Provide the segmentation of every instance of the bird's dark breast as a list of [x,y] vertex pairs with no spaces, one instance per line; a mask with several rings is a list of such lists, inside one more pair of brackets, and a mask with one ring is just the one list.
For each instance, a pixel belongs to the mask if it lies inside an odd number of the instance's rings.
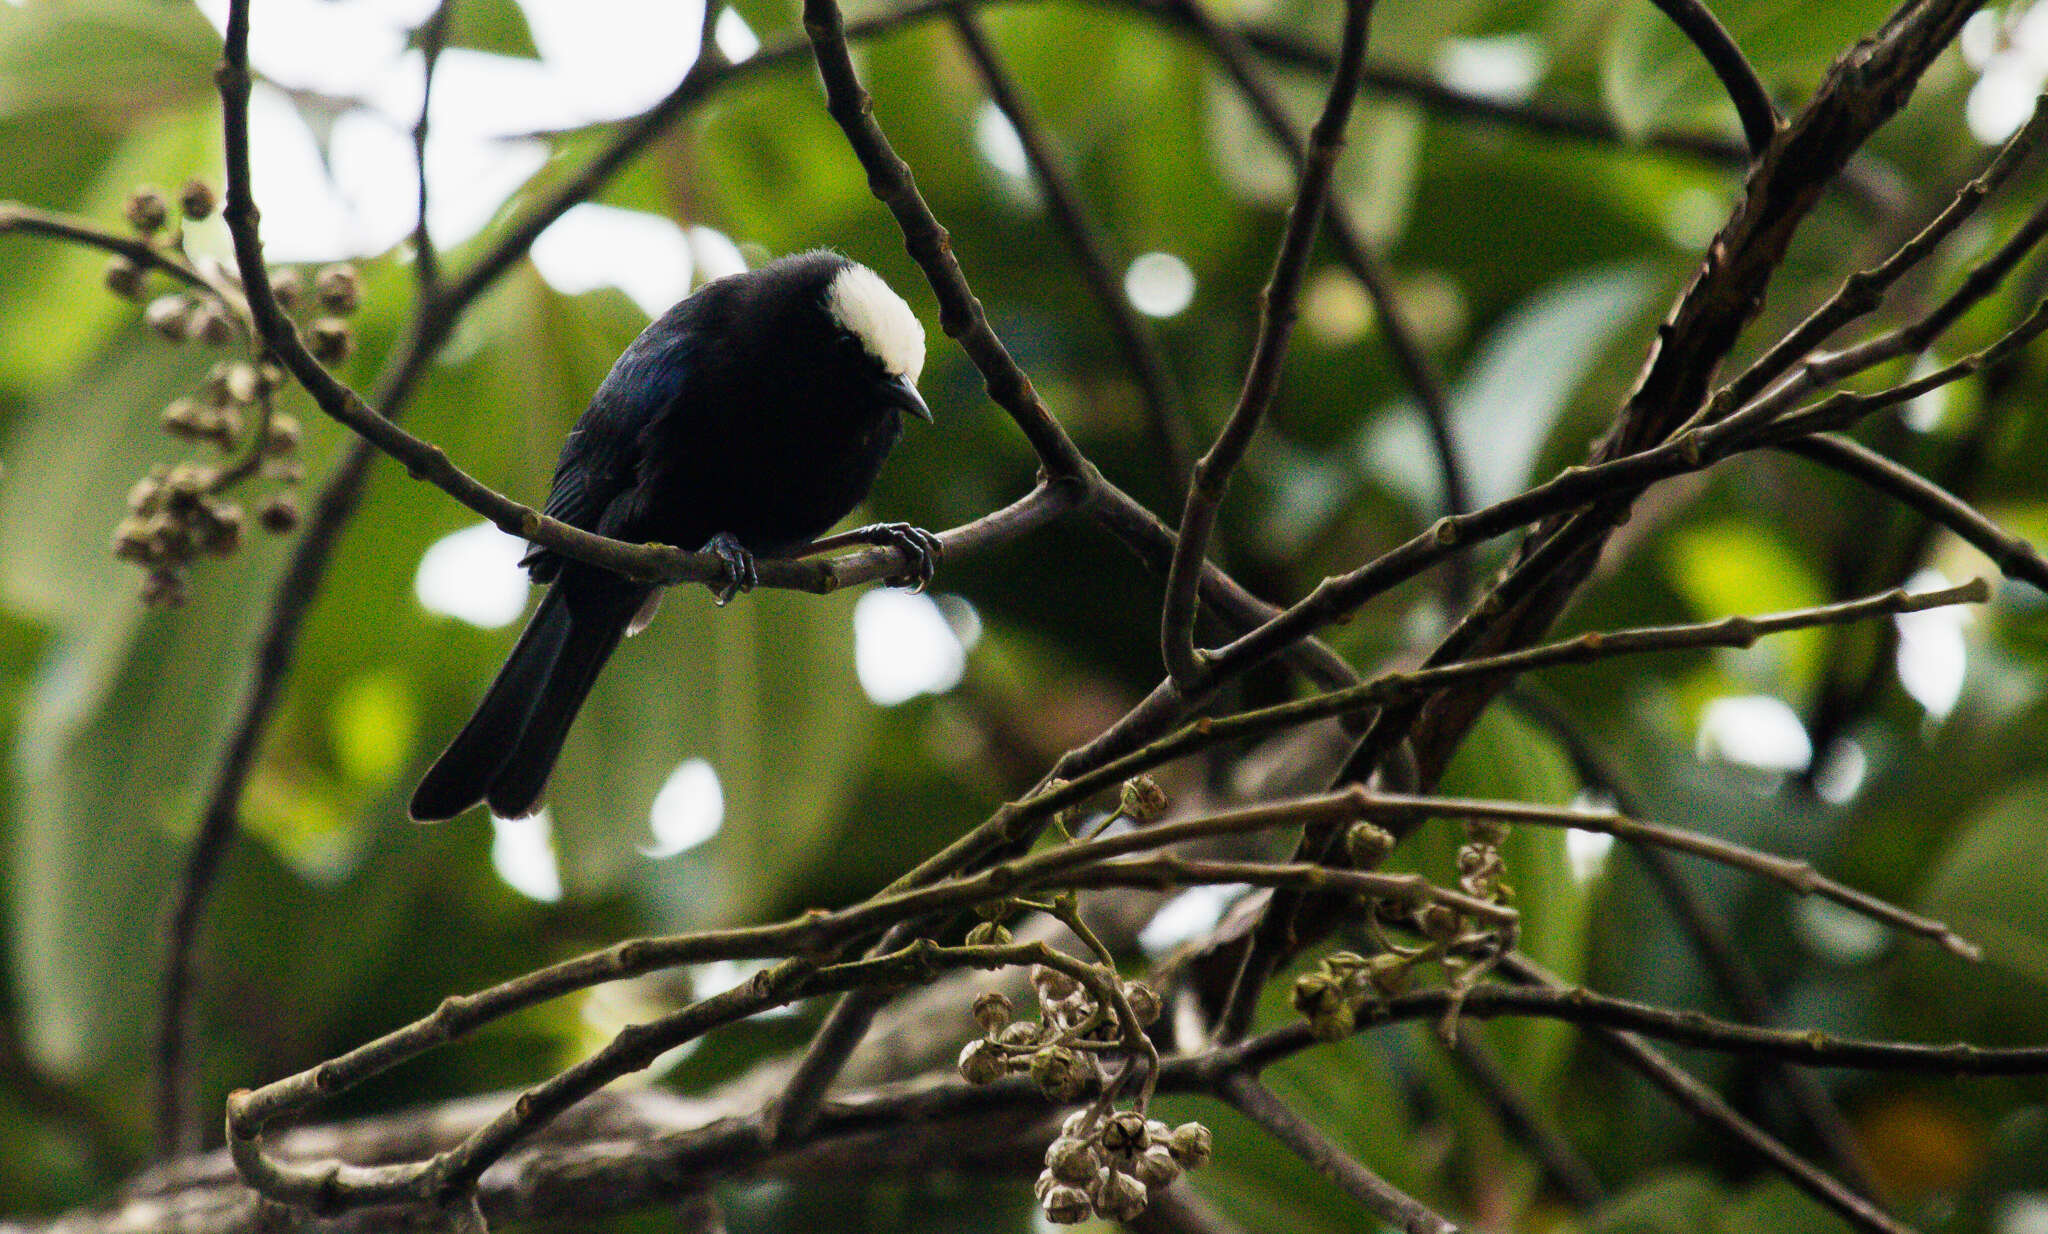
[[826,370],[762,375],[760,380],[735,384],[746,388],[726,406],[709,410],[675,441],[662,442],[641,480],[641,537],[694,549],[721,532],[730,533],[756,554],[771,554],[817,537],[852,511],[865,498],[885,458],[902,434],[901,414],[883,398],[867,375]]

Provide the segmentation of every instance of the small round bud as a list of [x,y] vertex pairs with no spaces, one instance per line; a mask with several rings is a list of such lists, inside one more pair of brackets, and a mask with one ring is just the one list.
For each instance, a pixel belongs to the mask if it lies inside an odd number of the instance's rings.
[[112,542],[112,552],[117,559],[143,565],[149,564],[153,557],[153,539],[149,521],[139,517],[130,517],[123,520],[117,525]]
[[242,362],[233,362],[220,367],[220,376],[223,389],[229,402],[246,405],[254,402],[261,391],[261,378],[255,365]]
[[205,411],[191,400],[180,398],[167,405],[160,416],[161,427],[167,432],[182,439],[193,440],[206,435],[207,428]]
[[1168,1146],[1175,1159],[1185,1170],[1196,1170],[1206,1164],[1210,1158],[1213,1147],[1212,1134],[1206,1126],[1198,1122],[1188,1122],[1175,1128],[1168,1141]]
[[193,303],[183,294],[172,293],[153,299],[145,309],[144,320],[148,327],[162,338],[175,343],[182,343],[188,339]]
[[1128,1156],[1141,1152],[1149,1145],[1148,1120],[1142,1115],[1132,1111],[1124,1111],[1111,1116],[1105,1124],[1101,1134],[1101,1144],[1106,1151],[1123,1156]]
[[139,299],[144,292],[145,274],[141,267],[124,257],[116,256],[109,260],[103,271],[104,286],[112,293],[123,298],[133,300]]
[[1065,1046],[1045,1046],[1030,1056],[1029,1076],[1045,1096],[1054,1101],[1063,1103],[1075,1100],[1085,1093],[1092,1078],[1092,1070],[1082,1055]]
[[1146,1125],[1146,1134],[1148,1146],[1164,1145],[1171,1133],[1170,1127],[1162,1120],[1148,1118]]
[[1325,972],[1313,972],[1300,976],[1293,985],[1291,999],[1294,1009],[1302,1015],[1312,1017],[1329,1004],[1343,1001],[1343,992],[1338,981]]
[[1149,1026],[1157,1021],[1162,1011],[1162,1003],[1159,995],[1145,983],[1133,981],[1125,985],[1125,996],[1133,1013],[1141,1026]]
[[160,504],[161,490],[161,481],[159,477],[152,475],[139,479],[131,488],[127,496],[127,505],[129,510],[138,515],[151,513]]
[[283,413],[274,413],[270,419],[266,429],[263,447],[265,453],[274,456],[291,454],[299,447],[302,436],[302,428],[296,417]]
[[1154,1143],[1134,1159],[1131,1174],[1148,1188],[1165,1186],[1174,1181],[1180,1173],[1180,1168],[1167,1145]]
[[986,1039],[969,1042],[960,1053],[957,1064],[958,1072],[967,1083],[978,1086],[991,1083],[1003,1076],[1007,1069],[1000,1051]]
[[1072,1184],[1084,1184],[1094,1181],[1100,1167],[1099,1155],[1092,1144],[1086,1140],[1064,1135],[1051,1142],[1044,1159],[1046,1173],[1061,1182]]
[[130,194],[124,206],[124,214],[131,227],[145,236],[153,235],[161,229],[168,220],[170,211],[169,205],[162,193],[153,188],[141,188]]
[[1010,999],[999,991],[985,991],[976,998],[972,1007],[972,1014],[985,1033],[994,1034],[1012,1022],[1014,1009]]
[[352,329],[347,322],[337,317],[321,317],[310,324],[307,333],[309,350],[321,363],[338,364],[345,362],[354,350],[354,338]]
[[1071,976],[1056,969],[1037,964],[1031,970],[1030,979],[1042,1004],[1055,1004],[1082,989],[1081,983]]
[[194,178],[187,181],[180,190],[179,203],[181,211],[186,218],[193,221],[201,221],[211,216],[217,207],[218,201],[214,189],[202,179]]
[[1434,942],[1447,943],[1456,939],[1462,931],[1464,923],[1462,915],[1448,905],[1433,903],[1423,907],[1416,915],[1416,924],[1422,934]]
[[321,268],[314,277],[314,290],[321,307],[327,312],[342,316],[352,314],[361,304],[361,278],[355,266],[345,263],[338,263]]
[[288,268],[272,270],[270,277],[270,285],[273,297],[284,310],[289,311],[297,308],[304,300],[304,282],[298,271]]
[[208,502],[203,508],[204,516],[199,522],[197,544],[201,551],[220,557],[231,556],[241,545],[244,520],[241,508],[232,502]]
[[205,344],[219,346],[232,342],[235,336],[235,330],[232,320],[217,306],[209,304],[201,307],[193,313],[188,324],[188,330],[191,337]]
[[1088,1219],[1092,1210],[1089,1193],[1077,1187],[1060,1184],[1048,1187],[1041,1200],[1041,1207],[1048,1221],[1054,1224],[1068,1225],[1077,1224]]
[[1118,813],[1136,823],[1150,822],[1160,816],[1169,804],[1166,794],[1149,775],[1140,775],[1123,782]]
[[1064,1138],[1073,1138],[1084,1139],[1089,1138],[1085,1133],[1089,1130],[1091,1111],[1085,1107],[1072,1112],[1062,1122],[1060,1135]]
[[1012,1047],[1029,1047],[1037,1045],[1044,1034],[1043,1026],[1033,1021],[1014,1021],[996,1032],[993,1039],[1002,1045]]
[[1356,1010],[1349,1002],[1342,1002],[1319,1009],[1308,1021],[1312,1035],[1321,1041],[1330,1042],[1341,1040],[1354,1032],[1356,1027]]
[[1351,864],[1360,869],[1373,869],[1380,865],[1395,847],[1396,841],[1390,832],[1372,823],[1361,821],[1352,824],[1345,833],[1345,849]]
[[1100,1175],[1090,1193],[1090,1198],[1096,1215],[1106,1220],[1128,1222],[1142,1215],[1147,1205],[1148,1193],[1145,1184],[1128,1174],[1112,1171]]
[[277,493],[267,498],[258,508],[258,521],[265,531],[279,535],[287,534],[295,530],[301,522],[301,511],[296,498],[288,493]]
[[147,606],[155,608],[178,607],[184,605],[189,599],[189,591],[185,572],[181,567],[165,566],[150,571],[145,577],[140,592],[141,601]]
[[272,362],[265,361],[255,366],[256,379],[259,392],[274,392],[282,388],[286,383],[288,375],[282,367]]
[[1007,927],[995,922],[984,921],[976,924],[966,935],[965,941],[968,946],[1003,946],[1012,942],[1012,936]]

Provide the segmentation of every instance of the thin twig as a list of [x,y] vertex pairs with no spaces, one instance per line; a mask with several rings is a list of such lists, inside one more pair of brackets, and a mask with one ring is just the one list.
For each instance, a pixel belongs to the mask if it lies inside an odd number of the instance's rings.
[[[1653,845],[1633,844],[1627,849],[1648,874],[1658,894],[1711,979],[1744,1023],[1769,1028],[1779,1018],[1763,980],[1731,935],[1687,879],[1674,855]],[[1782,1060],[1770,1059],[1766,1070],[1826,1150],[1838,1173],[1862,1195],[1875,1195],[1875,1186],[1847,1116],[1819,1078]],[[1588,738],[1546,694],[1519,689],[1510,696],[1515,705],[1560,742],[1580,778],[1590,788],[1607,796],[1622,814],[1639,817],[1646,813],[1635,793]]]
[[1845,325],[1878,309],[1890,288],[1909,271],[1917,268],[2020,168],[2048,129],[2048,94],[2037,100],[2033,114],[1999,149],[1982,173],[1961,187],[1946,206],[1917,233],[1876,266],[1849,275],[1835,292],[1710,400],[1707,416],[1717,418],[1723,412],[1746,404]]
[[[1883,1234],[1914,1234],[1910,1227],[1903,1225],[1734,1110],[1715,1092],[1654,1049],[1628,1033],[1609,1028],[1590,1028],[1589,1035],[1701,1122],[1715,1126],[1762,1157],[1794,1185],[1847,1220],[1854,1227]],[[1564,985],[1523,956],[1512,954],[1503,958],[1503,967],[1530,984],[1561,991]]]
[[1169,676],[1186,688],[1202,673],[1195,642],[1198,576],[1227,487],[1277,392],[1311,248],[1327,203],[1357,91],[1373,0],[1348,0],[1338,64],[1323,110],[1311,131],[1295,195],[1268,282],[1260,297],[1260,323],[1256,342],[1236,407],[1192,472],[1162,606],[1162,656]]
[[2027,540],[1996,525],[1965,501],[1900,464],[1852,440],[1828,434],[1819,434],[1786,443],[1779,448],[1843,473],[1891,497],[1950,531],[1985,554],[2007,576],[2027,583],[2048,594],[2048,559]]
[[1783,122],[1757,73],[1727,31],[1701,0],[1652,0],[1656,7],[1667,16],[1694,45],[1720,81],[1738,113],[1752,157],[1763,154]]
[[426,152],[436,72],[446,41],[454,0],[441,0],[415,32],[415,41],[423,57],[422,93],[419,113],[411,134],[417,183],[416,205],[417,217],[412,236],[416,309],[423,310],[439,295],[442,283],[439,254],[429,230],[429,189]]
[[1589,1163],[1552,1123],[1547,1114],[1523,1094],[1484,1038],[1461,1018],[1448,1051],[1512,1141],[1521,1145],[1534,1159],[1553,1188],[1581,1211],[1601,1203],[1605,1191]]
[[1083,279],[1106,318],[1124,361],[1139,384],[1149,428],[1176,501],[1182,497],[1181,484],[1193,461],[1187,414],[1179,388],[1154,335],[1139,317],[1113,275],[1102,234],[1082,202],[1080,194],[1053,151],[1040,120],[1030,109],[970,8],[962,4],[948,11],[953,27],[993,102],[1014,129],[1059,231],[1066,242]]
[[[1415,401],[1437,464],[1444,516],[1455,516],[1471,508],[1470,488],[1453,430],[1453,414],[1442,376],[1427,354],[1381,263],[1344,209],[1327,210],[1322,225],[1343,264],[1366,290],[1391,357]],[[1270,139],[1284,150],[1298,171],[1305,167],[1309,148],[1275,93],[1254,70],[1250,46],[1232,28],[1213,19],[1197,0],[1169,0],[1168,6],[1204,44],[1259,119]],[[1462,603],[1470,586],[1464,558],[1453,557],[1445,571],[1445,595],[1451,605]]]
[[1407,1234],[1457,1234],[1459,1227],[1382,1178],[1340,1148],[1251,1076],[1239,1073],[1225,1077],[1217,1086],[1217,1094],[1372,1212],[1377,1219]]

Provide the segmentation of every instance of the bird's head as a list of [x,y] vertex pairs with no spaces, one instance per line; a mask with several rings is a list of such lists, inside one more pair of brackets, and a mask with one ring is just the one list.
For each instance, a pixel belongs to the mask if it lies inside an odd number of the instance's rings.
[[902,411],[931,423],[932,414],[915,387],[925,360],[925,341],[923,327],[907,303],[876,272],[856,262],[845,261],[831,277],[825,288],[825,307],[832,324],[876,367],[893,403]]

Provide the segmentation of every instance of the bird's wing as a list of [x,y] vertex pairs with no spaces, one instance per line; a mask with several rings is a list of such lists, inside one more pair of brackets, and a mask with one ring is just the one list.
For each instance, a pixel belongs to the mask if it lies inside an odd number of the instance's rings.
[[[574,526],[603,534],[617,533],[615,507],[630,493],[640,469],[644,426],[683,396],[690,370],[688,332],[667,328],[676,324],[665,318],[642,334],[619,358],[563,444],[543,514]],[[560,557],[534,544],[522,560],[537,581],[550,581],[560,569]]]

